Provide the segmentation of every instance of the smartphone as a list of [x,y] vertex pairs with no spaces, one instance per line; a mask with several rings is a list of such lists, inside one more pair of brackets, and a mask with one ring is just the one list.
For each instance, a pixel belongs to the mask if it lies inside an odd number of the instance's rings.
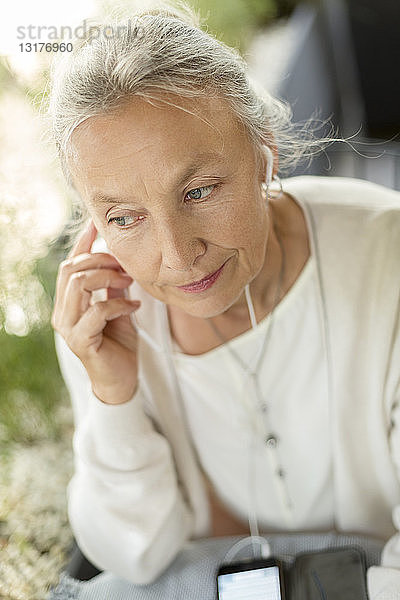
[[217,575],[217,596],[218,600],[285,600],[285,593],[282,564],[274,558],[260,559],[246,561],[223,565],[219,569]]

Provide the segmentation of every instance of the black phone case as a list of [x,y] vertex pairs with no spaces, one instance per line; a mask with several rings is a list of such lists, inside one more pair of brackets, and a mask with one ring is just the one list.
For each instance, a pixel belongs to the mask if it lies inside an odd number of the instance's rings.
[[366,569],[365,556],[362,550],[356,547],[349,547],[345,549],[336,549],[302,554],[297,556],[286,578],[287,595],[290,600],[368,600],[366,581]]

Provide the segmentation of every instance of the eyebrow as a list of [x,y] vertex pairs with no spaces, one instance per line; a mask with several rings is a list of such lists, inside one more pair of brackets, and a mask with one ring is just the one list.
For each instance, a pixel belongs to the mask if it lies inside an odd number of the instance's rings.
[[[178,177],[175,184],[178,188],[181,185],[193,175],[202,167],[206,165],[216,164],[224,159],[224,156],[219,153],[213,152],[211,153],[199,153],[194,159],[184,170]],[[123,197],[106,195],[101,192],[96,192],[91,198],[91,202],[94,204],[103,203],[124,202],[128,202],[132,200],[132,197]]]

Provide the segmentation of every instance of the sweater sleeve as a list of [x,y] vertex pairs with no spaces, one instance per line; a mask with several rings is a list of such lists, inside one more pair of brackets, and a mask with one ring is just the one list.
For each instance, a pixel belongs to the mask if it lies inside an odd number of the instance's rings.
[[60,366],[70,394],[74,413],[75,427],[73,442],[75,470],[67,489],[69,521],[78,544],[89,560],[101,570],[111,572],[135,584],[145,584],[154,580],[172,561],[191,534],[193,518],[180,492],[170,447],[165,437],[155,431],[151,419],[146,415],[143,407],[145,400],[140,384],[136,393],[128,402],[120,405],[109,405],[102,402],[92,393],[89,378],[81,362],[72,352],[61,337],[56,333],[56,345]]
[[[395,535],[390,538],[384,547],[381,559],[381,566],[370,567],[368,571],[368,589],[370,600],[400,600],[400,504],[393,509],[393,522],[398,531]],[[391,422],[390,443],[393,462],[396,467],[400,482],[400,380],[399,380],[391,414]]]

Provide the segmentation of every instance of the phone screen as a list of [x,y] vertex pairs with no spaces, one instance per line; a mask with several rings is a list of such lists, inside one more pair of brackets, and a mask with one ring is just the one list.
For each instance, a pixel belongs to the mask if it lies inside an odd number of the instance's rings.
[[218,575],[218,596],[219,600],[282,600],[280,578],[280,571],[278,566],[265,567],[242,571],[227,573]]

